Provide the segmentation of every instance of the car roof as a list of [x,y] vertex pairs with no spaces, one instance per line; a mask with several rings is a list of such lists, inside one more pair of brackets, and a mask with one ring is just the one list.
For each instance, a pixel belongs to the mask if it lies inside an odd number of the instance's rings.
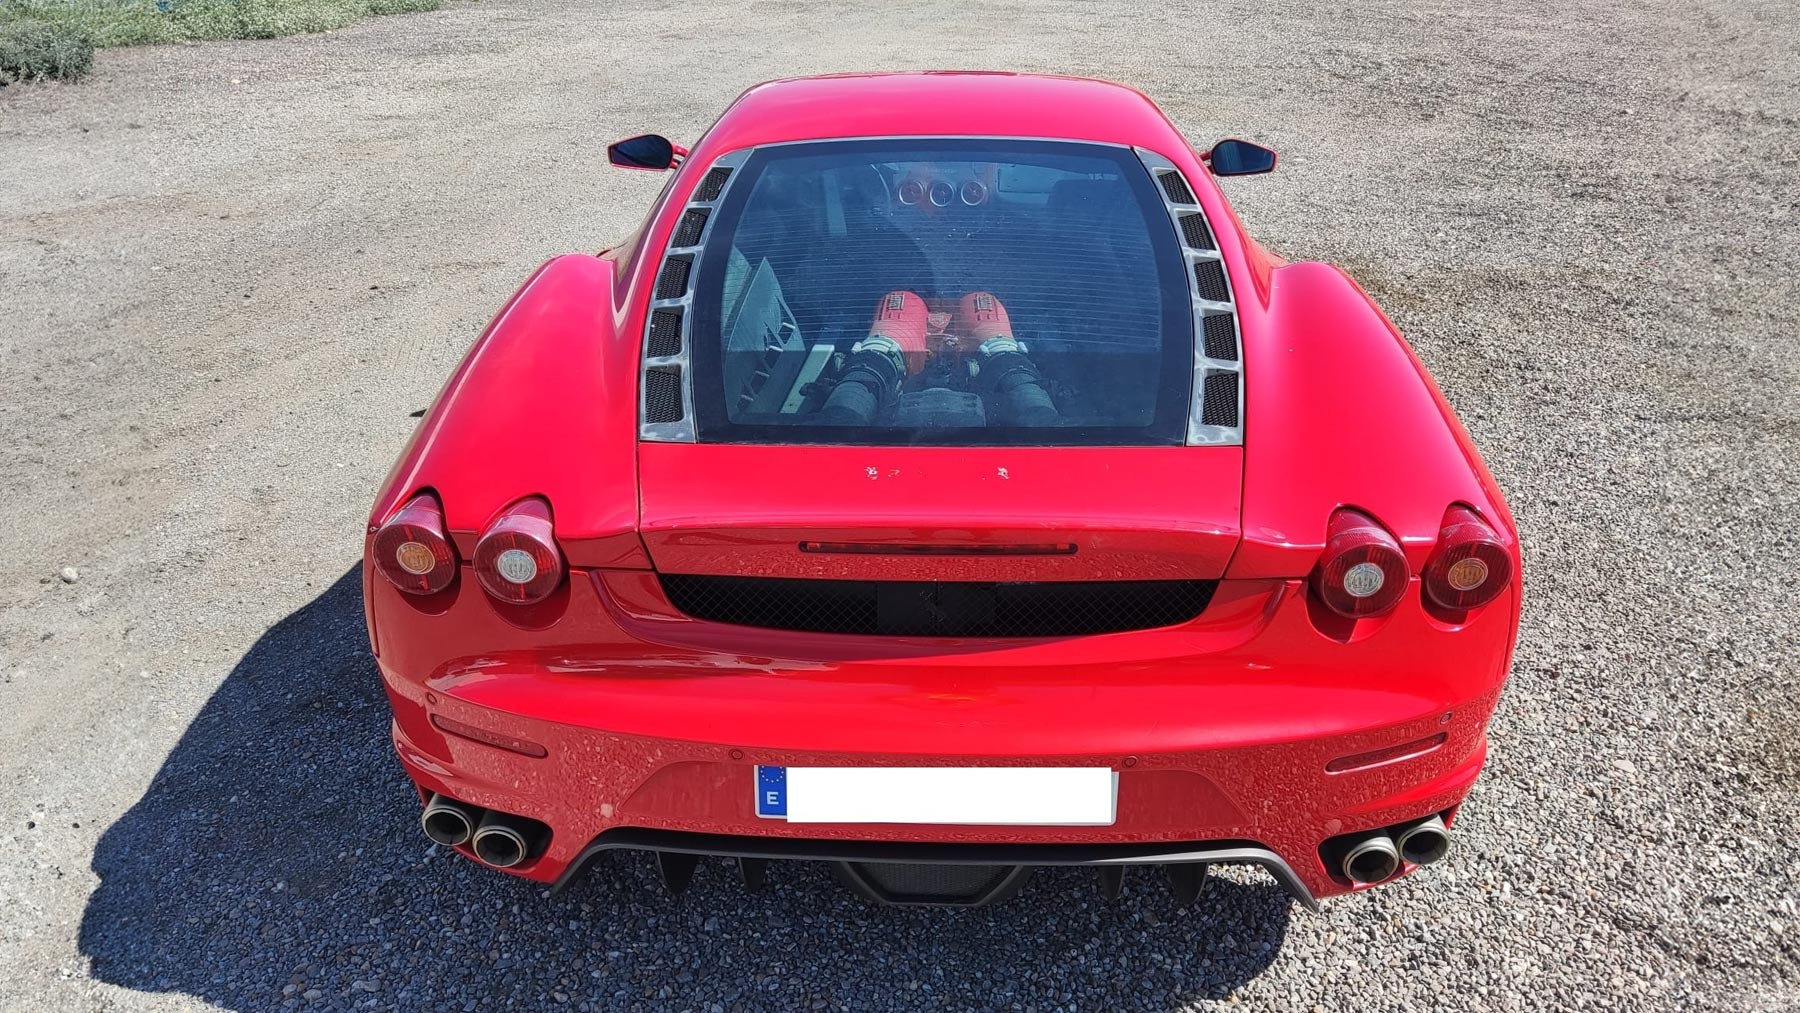
[[1053,138],[1142,146],[1158,151],[1186,144],[1162,112],[1143,94],[1126,86],[1083,78],[996,72],[932,71],[924,72],[832,75],[779,80],[753,86],[741,95],[706,136],[694,157],[709,160],[727,152],[759,145],[821,139],[897,136],[975,136]]

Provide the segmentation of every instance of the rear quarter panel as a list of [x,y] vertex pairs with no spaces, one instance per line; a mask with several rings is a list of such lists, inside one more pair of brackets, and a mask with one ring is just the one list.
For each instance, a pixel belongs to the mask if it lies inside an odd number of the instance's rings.
[[1328,516],[1340,506],[1353,506],[1373,516],[1400,540],[1416,573],[1423,566],[1437,537],[1446,507],[1457,502],[1470,504],[1516,545],[1516,530],[1491,475],[1426,370],[1389,321],[1356,284],[1338,268],[1318,263],[1294,263],[1272,269],[1268,300],[1239,304],[1245,318],[1246,402],[1243,540],[1227,574],[1231,577],[1305,576],[1323,548]]

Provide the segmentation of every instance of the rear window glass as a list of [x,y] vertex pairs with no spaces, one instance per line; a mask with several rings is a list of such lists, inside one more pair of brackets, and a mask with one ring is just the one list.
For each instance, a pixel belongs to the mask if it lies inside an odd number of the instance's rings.
[[910,140],[783,145],[759,150],[739,169],[708,237],[695,285],[690,338],[698,439],[708,442],[1018,445],[1182,443],[1193,362],[1190,298],[1177,239],[1149,174],[1129,149],[1058,141]]

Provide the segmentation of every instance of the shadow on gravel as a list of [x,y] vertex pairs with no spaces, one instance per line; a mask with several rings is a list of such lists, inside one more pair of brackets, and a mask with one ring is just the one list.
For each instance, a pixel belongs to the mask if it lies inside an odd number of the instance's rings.
[[1289,901],[1259,874],[1212,878],[1195,907],[1179,909],[1158,873],[1138,871],[1117,903],[1102,902],[1090,872],[1044,869],[1012,902],[973,911],[877,908],[856,900],[813,863],[777,864],[763,893],[746,893],[722,861],[704,865],[684,898],[664,897],[646,855],[612,855],[562,897],[431,850],[416,829],[416,802],[390,751],[386,705],[365,642],[357,571],[350,570],[321,596],[262,635],[195,719],[140,801],[102,836],[92,863],[101,881],[84,915],[79,941],[97,979],[138,990],[187,993],[227,1008],[466,1010],[520,1008],[720,1010],[1053,1008],[1172,1009],[1191,999],[1224,997],[1266,968],[1280,948],[1289,916]]

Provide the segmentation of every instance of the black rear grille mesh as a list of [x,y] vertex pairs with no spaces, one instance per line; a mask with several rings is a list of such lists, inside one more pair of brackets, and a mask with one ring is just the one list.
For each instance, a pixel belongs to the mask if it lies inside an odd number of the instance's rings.
[[1211,250],[1215,248],[1210,230],[1203,215],[1198,213],[1181,215],[1179,220],[1186,246],[1191,249],[1200,250]]
[[1206,608],[1217,582],[1198,580],[998,583],[962,582],[865,581],[664,574],[659,579],[672,605],[695,619],[739,625],[809,632],[875,635],[962,637],[1048,637],[1090,635],[1167,626],[1193,620]]
[[672,238],[670,245],[677,248],[690,247],[699,242],[710,213],[705,208],[694,208],[685,211]]
[[667,423],[680,421],[683,416],[681,381],[681,371],[679,367],[655,367],[645,371],[645,421],[649,423]]
[[664,357],[678,355],[681,350],[680,330],[682,318],[681,312],[669,310],[654,310],[651,316],[647,353],[651,357]]
[[691,262],[690,258],[683,256],[673,256],[666,258],[659,276],[654,296],[659,299],[671,299],[678,298],[687,293]]
[[1172,171],[1166,171],[1159,176],[1159,180],[1169,201],[1174,204],[1183,205],[1193,205],[1198,204],[1191,191],[1179,173]]
[[1208,300],[1222,302],[1229,300],[1229,293],[1222,264],[1216,261],[1202,261],[1195,264],[1194,269],[1198,292],[1201,297]]
[[1236,427],[1238,423],[1238,373],[1226,370],[1209,370],[1204,379],[1201,423],[1207,425],[1229,427]]
[[1238,358],[1236,337],[1231,314],[1213,314],[1203,318],[1204,338],[1204,352],[1210,358],[1235,362]]
[[692,199],[696,201],[712,201],[717,199],[721,193],[731,173],[731,169],[726,167],[716,167],[709,171],[697,189]]

